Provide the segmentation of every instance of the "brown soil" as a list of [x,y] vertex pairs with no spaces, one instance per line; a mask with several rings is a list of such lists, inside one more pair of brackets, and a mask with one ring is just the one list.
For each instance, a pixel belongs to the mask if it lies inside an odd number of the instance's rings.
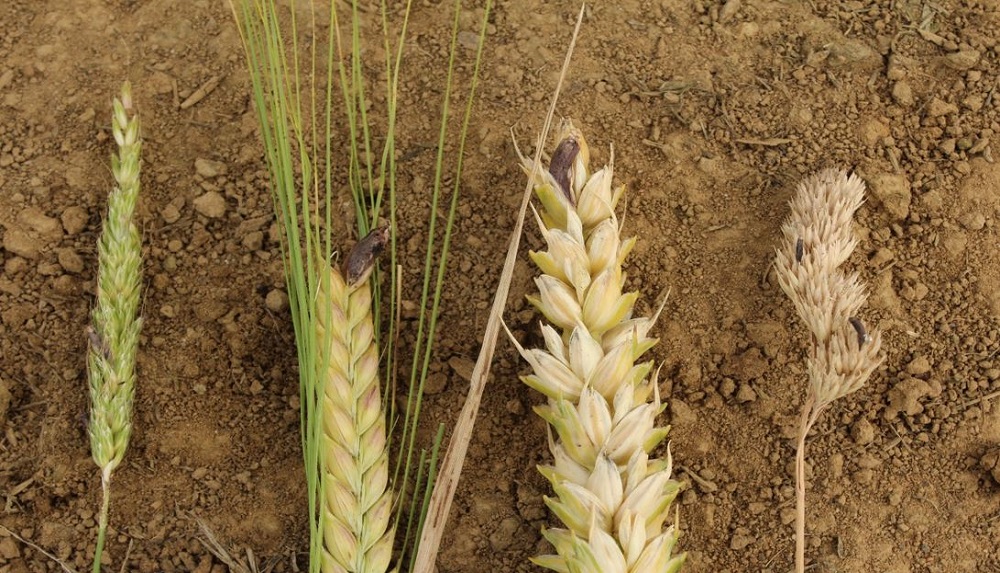
[[[809,554],[817,572],[1000,571],[1000,407],[1000,224],[1000,167],[990,155],[1000,132],[1000,13],[992,0],[862,1],[623,0],[590,7],[559,112],[577,120],[602,162],[614,143],[618,172],[629,188],[626,226],[642,239],[628,266],[631,285],[645,295],[640,310],[671,288],[655,357],[663,362],[677,477],[689,484],[678,505],[689,572],[789,571],[793,550],[792,435],[804,385],[804,331],[769,270],[787,201],[802,175],[831,165],[856,169],[871,186],[870,198],[858,215],[861,245],[850,263],[871,289],[865,320],[884,330],[887,359],[867,386],[827,411],[810,440]],[[115,479],[108,570],[137,571],[225,571],[200,543],[194,516],[203,519],[234,554],[249,548],[277,571],[293,571],[307,547],[298,423],[295,352],[267,181],[239,38],[224,1],[9,1],[0,6],[0,221],[3,231],[0,280],[0,523],[81,571],[93,554],[99,479],[86,442],[85,328],[94,290],[95,246],[110,181],[109,103],[124,78],[133,82],[146,136],[141,219],[146,249],[144,327],[133,443]],[[578,3],[502,1],[494,13],[473,126],[431,388],[425,399],[427,428],[453,422],[465,395],[464,365],[475,357],[523,181],[508,134],[512,125],[525,143],[541,123]],[[545,550],[538,530],[550,520],[541,500],[548,486],[534,468],[548,459],[544,425],[530,410],[541,399],[516,379],[526,368],[502,340],[439,563],[441,572],[534,571],[526,558]],[[446,7],[425,1],[413,9],[400,116],[401,186],[413,191],[403,207],[402,262],[411,275],[419,274],[426,205],[447,41]],[[36,550],[0,532],[0,572],[57,571],[59,566]],[[532,270],[523,262],[516,273],[507,320],[522,336],[537,339],[535,315],[524,302]],[[214,90],[191,106],[181,105],[195,90],[218,81]],[[541,239],[529,223],[525,243],[536,248]],[[472,31],[477,12],[469,7],[463,22]]]

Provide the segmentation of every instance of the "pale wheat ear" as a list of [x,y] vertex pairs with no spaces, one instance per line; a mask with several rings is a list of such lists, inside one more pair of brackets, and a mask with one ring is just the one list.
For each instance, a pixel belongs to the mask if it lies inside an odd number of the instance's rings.
[[[532,301],[553,325],[542,324],[546,348],[526,349],[511,339],[534,373],[521,379],[548,397],[547,404],[535,410],[548,422],[550,449],[556,457],[554,464],[541,469],[556,494],[546,502],[564,526],[543,532],[555,549],[555,554],[533,558],[534,563],[555,571],[643,573],[649,571],[677,571],[686,557],[672,553],[680,532],[668,522],[679,483],[672,479],[669,449],[666,459],[648,459],[651,452],[666,437],[667,428],[656,426],[656,418],[663,408],[656,379],[660,370],[648,377],[651,363],[636,363],[656,341],[644,337],[664,308],[666,297],[660,301],[652,318],[631,318],[637,293],[622,294],[625,278],[621,264],[629,248],[621,240],[621,225],[612,209],[618,200],[612,179],[612,159],[606,171],[590,174],[588,162],[562,157],[550,170],[576,168],[573,177],[584,181],[578,202],[567,206],[566,224],[558,224],[543,202],[538,221],[550,220],[577,248],[549,248],[544,255],[554,262],[549,268],[587,268],[592,282],[587,290],[574,289],[567,277],[550,275],[542,268],[537,283],[542,293]],[[591,236],[616,246],[614,257],[586,247]],[[568,120],[563,129],[564,137],[582,137]],[[547,179],[538,175],[529,179],[537,188],[548,184]],[[565,358],[570,368],[555,368],[547,365]],[[565,172],[552,173],[557,181],[571,179]],[[562,296],[546,296],[546,291],[559,291]],[[619,521],[627,518],[630,525],[622,527]],[[559,329],[561,336],[548,333]]]
[[856,313],[865,304],[865,293],[855,275],[845,275],[839,266],[848,259],[857,242],[852,233],[852,217],[864,200],[865,185],[857,175],[830,169],[806,178],[799,184],[795,195],[790,202],[791,212],[782,227],[783,240],[776,253],[775,266],[779,284],[792,301],[800,317],[813,334],[807,361],[809,381],[806,397],[801,411],[796,460],[796,538],[795,571],[801,573],[805,570],[805,441],[809,431],[823,410],[834,401],[860,388],[882,361],[880,353],[881,335],[878,330],[868,331]]

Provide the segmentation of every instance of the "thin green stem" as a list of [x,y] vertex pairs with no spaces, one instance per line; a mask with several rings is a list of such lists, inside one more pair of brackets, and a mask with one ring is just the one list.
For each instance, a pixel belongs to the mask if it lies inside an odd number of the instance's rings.
[[110,472],[102,471],[102,503],[99,515],[98,529],[98,533],[95,550],[92,573],[100,573],[101,569],[101,564],[109,520],[110,494],[110,481],[111,477]]
[[[414,492],[423,491],[423,496],[414,495],[411,501],[407,531],[411,531],[414,523],[418,524],[413,538],[415,543],[420,538],[430,501],[437,473],[439,456],[444,437],[444,424],[439,424],[431,450],[429,461],[426,450],[421,449]],[[412,570],[417,556],[415,551],[410,556],[408,569]],[[420,502],[420,512],[416,508],[418,498]],[[406,555],[407,544],[404,544],[403,555]],[[424,480],[424,470],[425,466],[428,474]],[[408,536],[406,542],[410,541]]]
[[[360,50],[361,46],[359,4],[358,0],[352,0],[352,84],[354,88],[355,102],[360,115],[360,124],[362,132],[364,174],[368,179],[358,182],[364,185],[359,187],[358,194],[362,198],[360,202],[363,216],[359,217],[357,223],[362,237],[369,231],[368,222],[373,215],[369,210],[369,202],[374,203],[375,185],[372,161],[373,157],[371,136],[367,110],[363,72]],[[368,198],[363,194],[362,189],[368,189]]]
[[409,422],[410,418],[418,419],[422,408],[423,386],[427,376],[433,332],[431,324],[437,321],[433,315],[428,319],[427,301],[431,298],[430,291],[431,278],[434,274],[433,269],[439,203],[444,149],[449,114],[455,51],[459,22],[460,0],[456,0],[452,29],[452,36],[446,84],[442,104],[434,182],[428,219],[427,240],[420,300],[421,304],[409,384],[410,389],[404,421],[401,442],[405,444],[397,462],[394,479],[398,478],[399,470],[403,468],[402,483],[407,483],[412,458],[415,447],[416,432]]

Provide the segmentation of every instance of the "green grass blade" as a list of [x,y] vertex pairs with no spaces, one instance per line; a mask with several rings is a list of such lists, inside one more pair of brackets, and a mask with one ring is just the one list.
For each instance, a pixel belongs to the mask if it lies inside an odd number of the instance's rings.
[[[431,449],[430,461],[426,459],[426,450],[421,450],[414,492],[423,492],[419,498],[421,502],[419,513],[416,508],[416,503],[418,498],[415,494],[412,500],[407,527],[407,532],[415,530],[413,540],[419,540],[425,521],[437,474],[439,457],[444,438],[444,425],[439,425]],[[409,557],[409,569],[412,570],[418,552],[407,553],[408,545],[404,543],[402,554]],[[422,480],[425,464],[427,469],[427,475],[426,480]]]

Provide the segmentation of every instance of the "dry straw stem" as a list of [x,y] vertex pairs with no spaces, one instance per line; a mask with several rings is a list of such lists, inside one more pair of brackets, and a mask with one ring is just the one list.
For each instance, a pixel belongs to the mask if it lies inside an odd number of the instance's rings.
[[805,438],[821,412],[834,401],[860,388],[880,363],[881,334],[877,331],[868,332],[857,315],[867,298],[856,274],[845,275],[839,268],[850,256],[858,242],[852,232],[852,217],[864,200],[865,185],[857,175],[830,168],[802,180],[790,205],[792,212],[782,227],[783,241],[775,256],[779,284],[793,302],[798,313],[811,332],[812,343],[807,360],[809,387],[801,413],[796,462],[797,517],[796,522],[796,572],[804,571],[805,473]]
[[531,182],[544,210],[535,215],[549,250],[530,254],[543,274],[535,280],[541,294],[528,298],[543,314],[544,349],[525,349],[513,341],[534,372],[522,380],[548,397],[548,403],[535,409],[550,425],[550,447],[555,464],[539,468],[552,485],[557,497],[545,499],[548,506],[566,527],[543,531],[558,553],[534,558],[535,563],[558,572],[671,572],[679,570],[686,556],[672,554],[679,534],[675,523],[669,523],[670,506],[681,486],[671,478],[671,458],[653,459],[649,454],[667,436],[668,428],[656,426],[656,417],[663,409],[652,361],[636,363],[657,341],[647,336],[656,318],[631,318],[637,293],[622,293],[625,277],[621,265],[636,242],[634,238],[623,240],[614,210],[625,188],[613,186],[613,153],[610,164],[594,173],[589,172],[589,149],[581,132],[566,120],[547,171],[533,171],[534,163],[522,157],[526,171],[536,173]]
[[322,432],[320,450],[321,480],[321,518],[324,544],[321,570],[325,573],[383,573],[389,568],[394,532],[390,525],[392,514],[392,494],[388,484],[388,454],[386,444],[386,420],[382,405],[378,372],[379,359],[372,316],[372,298],[368,279],[376,258],[388,241],[388,227],[379,227],[359,242],[346,260],[343,272],[323,261],[320,276],[315,328],[323,353],[319,361],[322,384]]
[[[468,394],[456,424],[431,495],[413,566],[412,573],[431,573],[436,570],[435,565],[436,559],[464,463],[481,400],[489,374],[496,343],[517,257],[524,220],[531,195],[532,184],[530,176],[524,191],[515,225],[510,237],[504,265],[497,286],[480,353],[473,371]],[[585,5],[581,5],[573,32],[543,126],[536,143],[535,169],[539,168],[542,149],[549,132],[564,79],[567,74],[584,15]]]
[[99,518],[99,529],[93,571],[99,571],[109,508],[109,487],[112,473],[122,460],[127,448],[132,429],[132,409],[135,380],[135,360],[142,320],[137,315],[140,299],[141,273],[141,238],[133,217],[140,188],[140,159],[141,145],[139,119],[133,113],[130,83],[125,82],[120,99],[113,101],[112,130],[119,153],[111,158],[113,175],[117,184],[109,195],[108,212],[98,246],[98,272],[96,304],[91,313],[92,324],[89,329],[88,372],[91,403],[89,429],[92,457],[102,473],[102,506]]

